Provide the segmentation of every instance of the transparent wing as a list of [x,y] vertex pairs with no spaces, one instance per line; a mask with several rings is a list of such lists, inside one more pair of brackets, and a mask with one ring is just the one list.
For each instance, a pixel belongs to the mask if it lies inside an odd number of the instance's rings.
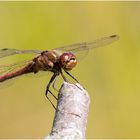
[[4,49],[0,49],[0,58],[1,58],[13,55],[20,54],[30,53],[35,54],[39,54],[43,51],[35,50],[21,50],[6,48],[2,48]]
[[0,76],[4,75],[5,74],[9,74],[7,73],[13,72],[23,67],[29,63],[30,62],[32,61],[30,60],[23,60],[25,61],[18,62],[14,64],[6,65],[0,65]]
[[104,46],[109,44],[115,41],[120,37],[116,35],[111,35],[113,36],[104,37],[96,40],[92,42],[87,42],[79,43],[71,45],[58,48],[54,49],[55,50],[61,53],[62,52],[66,51],[69,52],[76,53],[80,51],[84,51],[89,49],[93,49],[95,48]]

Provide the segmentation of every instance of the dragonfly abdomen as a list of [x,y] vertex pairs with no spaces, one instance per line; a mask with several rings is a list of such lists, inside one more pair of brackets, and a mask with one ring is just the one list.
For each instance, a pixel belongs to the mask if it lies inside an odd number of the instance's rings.
[[32,72],[33,72],[31,65],[29,68],[29,65],[26,66],[16,71],[7,73],[1,76],[0,77],[0,82],[4,82],[5,81],[13,78],[18,76]]

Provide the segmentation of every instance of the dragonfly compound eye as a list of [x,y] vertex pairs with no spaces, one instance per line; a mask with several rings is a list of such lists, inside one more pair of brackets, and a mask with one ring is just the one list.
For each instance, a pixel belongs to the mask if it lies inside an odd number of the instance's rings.
[[70,53],[63,53],[60,57],[60,64],[62,68],[68,71],[71,70],[76,66],[77,62],[75,55],[69,52]]

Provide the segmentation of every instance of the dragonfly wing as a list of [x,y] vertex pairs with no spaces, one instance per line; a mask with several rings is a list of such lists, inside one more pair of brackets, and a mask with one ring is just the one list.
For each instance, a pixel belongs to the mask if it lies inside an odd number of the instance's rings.
[[115,41],[119,38],[117,35],[111,35],[113,36],[104,37],[96,40],[92,42],[87,42],[79,43],[71,45],[58,48],[55,49],[55,50],[64,52],[65,51],[75,53],[79,51],[86,51],[84,50],[92,49],[104,46],[109,44]]
[[88,54],[89,53],[89,49],[87,49],[83,51],[78,50],[80,51],[74,52],[73,52],[76,56],[77,61],[79,62],[85,58]]
[[25,66],[27,65],[25,64],[29,64],[27,63],[31,62],[31,60],[23,60],[25,61],[18,62],[14,64],[6,65],[0,65],[0,76],[3,76],[5,74],[9,74],[7,73],[13,72]]
[[1,58],[13,55],[19,54],[30,53],[35,54],[39,54],[43,51],[35,50],[21,50],[6,48],[2,48],[4,49],[0,49],[0,58]]

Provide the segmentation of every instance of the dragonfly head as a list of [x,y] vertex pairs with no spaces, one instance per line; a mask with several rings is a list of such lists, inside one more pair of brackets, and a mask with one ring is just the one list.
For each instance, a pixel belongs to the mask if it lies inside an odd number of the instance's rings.
[[66,52],[68,53],[64,53],[60,56],[59,63],[60,61],[60,66],[65,70],[69,71],[73,69],[76,65],[77,63],[76,56],[70,52]]

